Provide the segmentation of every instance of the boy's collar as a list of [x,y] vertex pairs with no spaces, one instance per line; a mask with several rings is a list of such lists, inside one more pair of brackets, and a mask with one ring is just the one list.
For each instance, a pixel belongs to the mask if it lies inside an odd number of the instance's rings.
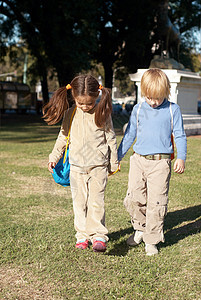
[[169,101],[165,98],[164,98],[163,102],[158,106],[154,108],[149,105],[146,100],[142,101],[146,103],[146,105],[152,109],[156,109],[161,107],[165,105],[167,105],[165,104]]

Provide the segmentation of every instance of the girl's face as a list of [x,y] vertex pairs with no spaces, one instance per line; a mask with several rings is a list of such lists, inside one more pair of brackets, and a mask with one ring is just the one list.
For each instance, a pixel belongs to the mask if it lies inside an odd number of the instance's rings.
[[164,99],[163,98],[157,99],[153,99],[149,97],[145,97],[147,103],[153,108],[155,108],[159,106],[163,103]]
[[96,98],[89,96],[79,96],[75,98],[76,106],[81,109],[85,112],[89,112],[93,107],[94,109],[94,107],[96,103]]

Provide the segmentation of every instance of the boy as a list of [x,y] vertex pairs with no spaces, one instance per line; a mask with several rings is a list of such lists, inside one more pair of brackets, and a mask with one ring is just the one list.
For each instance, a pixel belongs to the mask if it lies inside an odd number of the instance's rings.
[[147,70],[143,75],[141,81],[141,96],[145,97],[145,101],[136,105],[133,110],[127,127],[124,136],[118,149],[118,158],[120,162],[137,137],[136,142],[133,147],[134,153],[130,158],[130,164],[128,189],[124,204],[131,217],[131,221],[135,231],[127,240],[127,244],[131,246],[137,246],[141,241],[145,241],[145,250],[147,255],[151,255],[158,254],[157,244],[164,241],[163,227],[164,223],[164,219],[167,212],[169,182],[171,174],[171,153],[173,153],[173,146],[171,140],[171,135],[173,130],[175,143],[177,148],[177,158],[174,164],[174,172],[181,174],[184,172],[186,156],[187,141],[183,126],[183,122],[181,112],[178,105],[168,101],[170,93],[170,83],[168,78],[162,70],[156,68]]

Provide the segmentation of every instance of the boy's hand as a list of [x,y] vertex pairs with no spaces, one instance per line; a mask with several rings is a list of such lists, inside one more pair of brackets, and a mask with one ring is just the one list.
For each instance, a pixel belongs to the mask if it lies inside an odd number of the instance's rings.
[[48,165],[48,170],[52,173],[53,173],[53,169],[56,165],[56,163],[54,162],[49,162]]
[[185,162],[181,159],[176,159],[175,163],[174,164],[174,172],[180,174],[182,174],[184,172],[185,166]]

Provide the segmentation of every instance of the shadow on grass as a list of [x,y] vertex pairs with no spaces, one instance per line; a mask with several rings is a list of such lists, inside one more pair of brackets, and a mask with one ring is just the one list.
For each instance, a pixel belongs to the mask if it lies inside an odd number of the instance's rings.
[[[201,205],[197,205],[197,206],[190,207],[180,210],[168,213],[166,218],[165,221],[164,231],[166,231],[165,236],[165,243],[160,246],[164,247],[172,245],[185,238],[190,235],[198,233],[201,231],[201,219],[195,220],[201,216]],[[176,226],[184,222],[190,222],[188,221],[193,221],[189,223],[184,225],[177,228],[173,228]]]
[[[125,256],[127,253],[129,249],[129,247],[126,243],[126,240],[124,240],[118,243],[115,243],[113,248],[108,252],[107,251],[107,255],[118,256]],[[118,231],[113,232],[108,235],[110,241],[116,241],[120,239],[122,237],[128,234],[132,234],[133,232],[133,228],[132,226],[126,229],[122,229]]]
[[[165,232],[165,244],[160,243],[160,248],[170,246],[187,237],[190,235],[198,233],[201,231],[201,219],[195,220],[200,217],[201,213],[201,204],[193,207],[189,207],[184,209],[168,213],[165,220],[164,230]],[[106,255],[125,256],[130,248],[126,245],[126,240],[116,243],[115,243],[113,248]],[[129,228],[120,230],[109,234],[110,242],[119,240],[123,236],[133,233],[133,227],[129,227]],[[185,222],[189,222],[190,220],[191,222],[182,226],[175,228],[174,227]]]
[[[13,138],[11,142],[25,143],[29,142],[30,143],[35,142],[34,138],[31,139],[29,133],[32,135],[38,136],[39,142],[45,142],[55,140],[59,132],[62,121],[58,122],[55,126],[48,126],[42,117],[42,115],[32,114],[26,114],[22,115],[15,113],[7,113],[5,114],[0,114],[0,127],[1,131],[3,130],[6,134],[1,133],[1,139],[5,141],[11,141],[10,135],[8,138],[7,132],[18,133],[22,132],[23,134],[23,137],[18,136]],[[113,114],[112,117],[115,131],[116,135],[123,135],[123,126],[129,121],[129,116],[121,114]],[[28,137],[24,136],[27,132],[27,136]]]
[[55,141],[59,132],[60,128],[61,122],[56,125],[52,126],[48,126],[42,118],[42,116],[36,115],[19,115],[14,113],[8,114],[0,115],[0,120],[1,140],[5,142],[18,143],[38,143],[44,142]]

